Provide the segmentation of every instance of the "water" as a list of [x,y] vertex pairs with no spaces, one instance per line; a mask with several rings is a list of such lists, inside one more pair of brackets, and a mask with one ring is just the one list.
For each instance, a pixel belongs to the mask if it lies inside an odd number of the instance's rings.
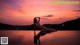
[[[49,33],[51,34],[46,34],[46,35],[41,37],[40,39],[41,41],[41,45],[74,45],[78,44],[80,39],[79,40],[80,36],[79,38],[80,34],[80,31],[56,31],[58,32]],[[5,36],[9,37],[9,44],[13,45],[11,44],[18,45],[20,44],[25,45],[33,45],[34,40],[33,42],[34,38],[33,40],[34,34],[34,32],[32,31],[18,31],[20,30],[16,31],[15,30],[11,31],[0,31],[0,37],[4,36],[5,38]],[[40,31],[36,31],[37,35]]]

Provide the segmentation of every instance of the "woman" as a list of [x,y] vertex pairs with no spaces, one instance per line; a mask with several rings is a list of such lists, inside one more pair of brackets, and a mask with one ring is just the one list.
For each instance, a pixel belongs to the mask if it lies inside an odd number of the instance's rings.
[[[33,21],[34,21],[34,29],[38,27],[39,27],[40,23],[39,24],[40,18],[41,17],[35,17]],[[36,45],[40,44],[40,41],[37,37],[35,30],[34,31],[34,44]]]
[[40,25],[40,17],[35,17],[34,20],[34,25],[40,28],[42,30],[36,35],[35,33],[34,39],[35,41],[34,42],[35,44],[39,43],[40,45],[40,40],[39,40],[41,35],[42,36],[43,36],[49,33],[54,32],[57,30],[47,28],[44,26]]

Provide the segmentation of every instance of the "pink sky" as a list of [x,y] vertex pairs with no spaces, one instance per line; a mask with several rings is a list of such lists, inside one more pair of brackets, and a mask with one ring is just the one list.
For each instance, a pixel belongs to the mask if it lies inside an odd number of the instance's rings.
[[4,0],[2,1],[0,1],[1,2],[0,5],[1,5],[0,9],[1,7],[0,12],[0,23],[4,23],[14,25],[29,25],[33,23],[33,18],[36,17],[41,17],[46,16],[51,14],[52,15],[54,16],[52,17],[46,17],[49,19],[44,20],[46,19],[41,19],[41,24],[59,24],[66,21],[78,18],[80,17],[80,11],[74,11],[76,10],[80,10],[79,6],[80,8],[79,4],[65,4],[59,5],[61,4],[56,5],[49,3],[55,0],[21,0],[19,1],[15,0],[10,0],[12,1],[8,0],[6,1]]

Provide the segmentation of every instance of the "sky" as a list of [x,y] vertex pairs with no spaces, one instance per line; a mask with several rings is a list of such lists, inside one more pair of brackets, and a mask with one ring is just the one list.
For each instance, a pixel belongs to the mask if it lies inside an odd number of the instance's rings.
[[[59,24],[69,20],[72,20],[80,17],[80,11],[77,10],[80,10],[80,4],[54,4],[50,3],[56,1],[54,0],[0,0],[0,23],[3,23],[13,25],[28,25],[33,24],[33,20],[35,16],[36,17],[46,18],[48,19],[41,19],[40,23],[43,24]],[[72,0],[64,0],[67,1],[74,1]],[[48,18],[49,15],[53,15],[49,17]],[[59,1],[63,1],[61,0],[56,0]],[[76,1],[80,1],[78,0],[73,0]]]

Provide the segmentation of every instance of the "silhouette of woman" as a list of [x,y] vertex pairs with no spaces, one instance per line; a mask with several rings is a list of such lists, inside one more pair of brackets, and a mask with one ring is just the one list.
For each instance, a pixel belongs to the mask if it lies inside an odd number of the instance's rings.
[[[39,17],[35,17],[33,21],[34,21],[34,27],[35,25],[34,30],[37,26],[38,27],[40,19]],[[36,45],[40,44],[40,42],[37,37],[35,30],[34,31],[34,44]]]
[[[35,17],[34,20],[34,24],[42,30],[36,35],[35,33],[34,40],[34,44],[39,45],[40,45],[40,37],[52,32],[55,32],[56,30],[48,28],[47,28],[44,26],[40,25],[40,17]],[[35,32],[35,31],[34,30],[34,32]]]

